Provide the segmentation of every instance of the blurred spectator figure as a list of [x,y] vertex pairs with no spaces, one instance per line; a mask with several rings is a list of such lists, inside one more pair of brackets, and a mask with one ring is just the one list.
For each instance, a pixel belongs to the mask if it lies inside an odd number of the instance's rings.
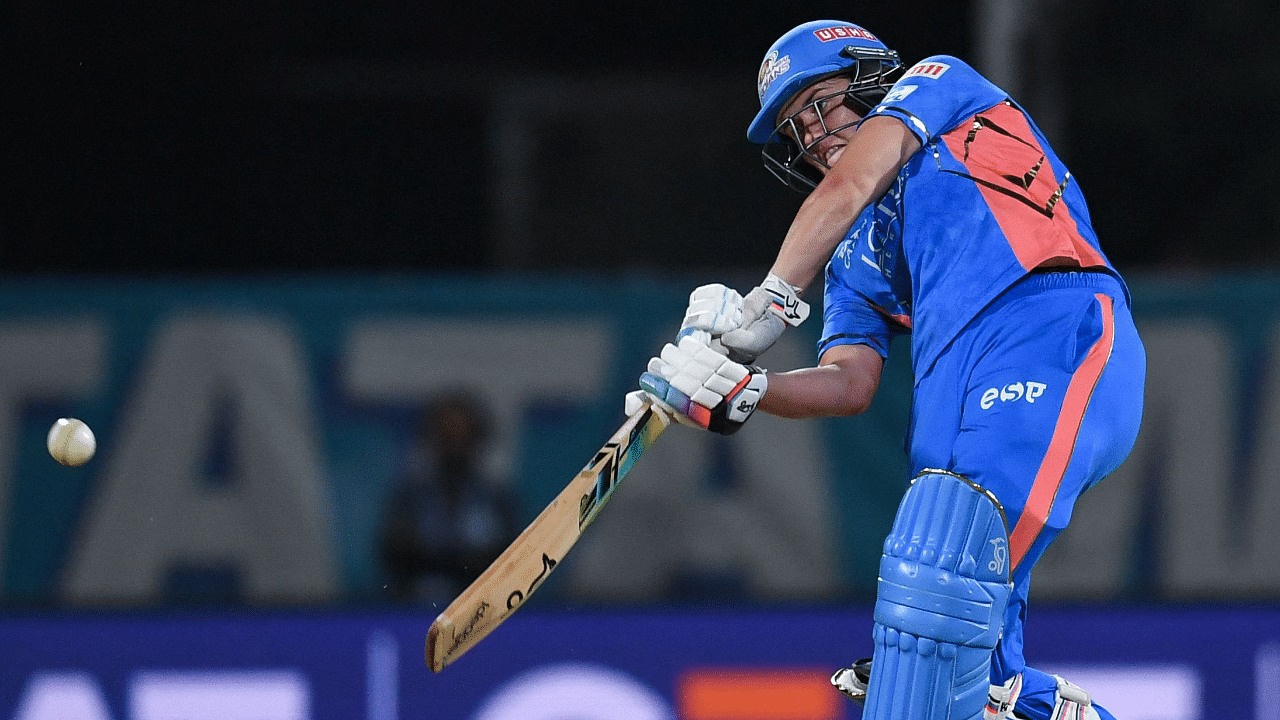
[[462,390],[441,395],[428,403],[384,514],[379,550],[393,596],[403,601],[446,605],[492,562],[517,534],[515,503],[508,487],[483,474],[481,457],[491,429],[487,410],[477,396]]

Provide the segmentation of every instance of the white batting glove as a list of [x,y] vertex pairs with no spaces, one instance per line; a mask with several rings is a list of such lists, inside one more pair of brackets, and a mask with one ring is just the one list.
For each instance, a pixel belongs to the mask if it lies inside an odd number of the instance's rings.
[[[631,391],[624,397],[624,412],[628,417],[636,413],[644,403],[648,403],[658,411],[669,421],[673,419],[681,424],[700,429],[706,429],[706,425],[700,424],[683,412],[676,409],[676,406],[685,407],[689,401],[686,395],[681,401],[677,391],[671,391],[668,384],[667,390],[656,394],[644,389]],[[717,352],[724,354],[717,340],[713,340],[707,331],[684,327],[676,340],[678,344],[684,336],[692,336],[696,341],[711,347]],[[673,402],[669,404],[667,399],[670,394]],[[654,357],[651,362],[659,359]]]
[[809,305],[799,298],[799,289],[770,272],[761,284],[755,288],[744,298],[742,317],[739,327],[726,332],[719,338],[730,358],[741,363],[751,363],[761,354],[774,344],[788,325],[797,326],[809,316]]
[[734,434],[753,413],[767,389],[767,378],[763,370],[739,364],[712,350],[708,343],[709,337],[704,331],[682,337],[677,345],[667,344],[659,357],[650,360],[647,372],[640,376],[640,387],[660,405],[671,410],[678,421],[726,435]]
[[681,326],[682,330],[691,328],[697,330],[707,331],[713,338],[718,337],[727,331],[738,328],[741,324],[743,309],[743,298],[737,291],[722,284],[715,283],[698,287],[691,293],[686,314]]

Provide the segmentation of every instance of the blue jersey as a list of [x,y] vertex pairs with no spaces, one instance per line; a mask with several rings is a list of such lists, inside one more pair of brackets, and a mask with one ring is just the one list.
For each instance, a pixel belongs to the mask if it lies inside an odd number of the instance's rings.
[[902,121],[923,147],[910,158],[886,193],[861,213],[827,265],[823,333],[818,355],[837,344],[866,343],[886,356],[892,336],[912,334],[913,364],[917,378],[931,366],[939,354],[984,307],[1035,268],[1064,266],[1114,271],[1099,246],[1080,188],[1030,118],[999,89],[962,61],[950,56],[933,56],[910,68],[867,117],[890,116]]

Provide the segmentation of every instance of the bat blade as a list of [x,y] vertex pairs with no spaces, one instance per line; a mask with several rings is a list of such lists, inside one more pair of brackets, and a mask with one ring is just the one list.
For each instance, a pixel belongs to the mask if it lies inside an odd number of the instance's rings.
[[661,434],[671,421],[666,415],[645,405],[628,419],[591,460],[481,575],[436,618],[428,632],[426,646],[426,664],[435,672],[439,672],[473,647],[519,608],[560,563],[642,454]]

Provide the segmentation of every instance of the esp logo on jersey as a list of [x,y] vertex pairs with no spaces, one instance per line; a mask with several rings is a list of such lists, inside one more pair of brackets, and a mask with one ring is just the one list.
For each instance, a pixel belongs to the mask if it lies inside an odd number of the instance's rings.
[[946,72],[951,66],[947,64],[938,62],[922,62],[916,64],[904,74],[903,78],[912,77],[923,77],[936,79]]
[[860,27],[848,25],[840,25],[815,30],[813,33],[821,42],[829,42],[837,40],[858,39],[866,40],[874,42],[878,42],[877,38],[869,32]]
[[1044,394],[1048,386],[1044,383],[1029,380],[1025,384],[1021,382],[1014,382],[1001,387],[988,388],[980,398],[980,407],[985,410],[991,408],[998,399],[1002,403],[1015,402],[1021,400],[1034,404],[1037,398]]
[[768,89],[774,80],[790,70],[790,56],[786,55],[779,57],[776,49],[767,55],[760,68],[758,78],[758,94],[762,101]]

